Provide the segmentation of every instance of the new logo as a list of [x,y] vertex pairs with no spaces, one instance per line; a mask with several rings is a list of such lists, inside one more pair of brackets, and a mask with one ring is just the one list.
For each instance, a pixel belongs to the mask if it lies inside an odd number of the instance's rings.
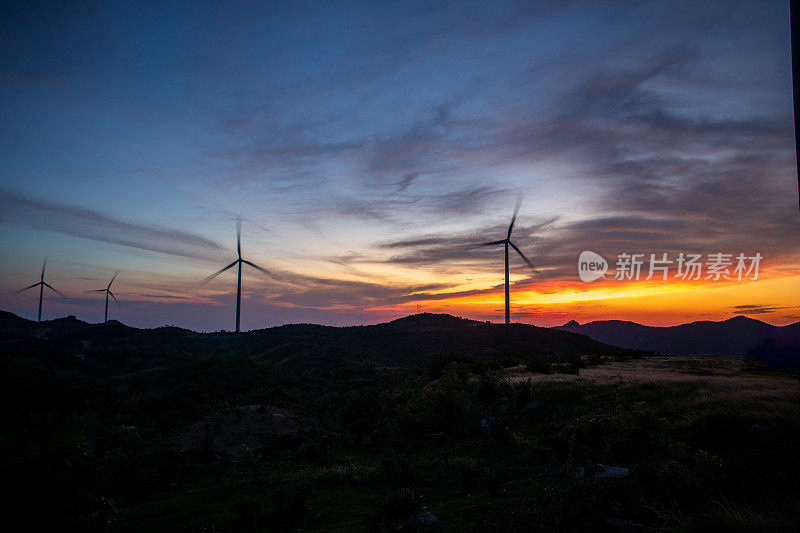
[[585,282],[590,282],[604,277],[608,269],[608,264],[603,257],[598,254],[591,251],[583,251],[580,255],[578,261],[578,271],[580,279]]

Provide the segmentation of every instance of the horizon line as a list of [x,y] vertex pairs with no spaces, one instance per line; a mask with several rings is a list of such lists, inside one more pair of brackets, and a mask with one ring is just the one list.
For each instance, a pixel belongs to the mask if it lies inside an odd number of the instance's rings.
[[[518,324],[549,329],[560,328],[571,322],[576,322],[580,326],[598,322],[623,322],[653,328],[667,328],[703,322],[722,323],[740,317],[759,322],[777,328],[787,327],[800,323],[800,320],[782,325],[773,324],[769,322],[740,313],[721,320],[696,320],[668,325],[651,325],[629,320],[611,319],[593,320],[583,323],[571,318],[562,324],[554,326],[543,326],[522,322],[511,322],[511,324]],[[387,324],[402,319],[425,314],[445,316],[490,325],[508,325],[501,321],[492,321],[475,319],[446,313],[423,312],[408,314],[386,321],[367,324],[341,325],[334,325],[306,322],[292,322],[241,331],[241,333],[245,333],[293,325],[306,325],[336,328],[365,327]],[[129,328],[140,330],[147,330],[163,328],[176,328],[196,333],[210,334],[215,333],[228,333],[233,334],[237,332],[230,330],[217,330],[209,331],[197,330],[173,324],[166,324],[159,326],[143,328],[129,325],[115,318],[104,322],[89,322],[81,319],[75,315],[70,315],[44,320],[40,322],[21,316],[11,311],[0,309],[0,312],[8,313],[18,318],[37,324],[72,318],[90,325],[101,325],[111,322],[115,322]]]

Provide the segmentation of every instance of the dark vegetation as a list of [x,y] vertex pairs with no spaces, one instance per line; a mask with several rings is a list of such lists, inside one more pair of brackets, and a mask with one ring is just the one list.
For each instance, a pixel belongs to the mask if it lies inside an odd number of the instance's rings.
[[[73,320],[41,328],[13,322],[0,346],[0,407],[3,421],[0,460],[6,530],[159,531],[437,531],[437,521],[448,531],[547,531],[732,530],[795,531],[800,523],[800,403],[797,398],[769,395],[758,387],[739,391],[709,381],[649,383],[533,380],[513,382],[503,379],[503,369],[512,366],[538,373],[576,373],[584,367],[649,355],[616,349],[567,332],[485,325],[448,318],[413,317],[408,321],[361,329],[290,326],[241,335],[199,335],[175,328],[142,331],[115,324],[88,326]],[[630,476],[607,479],[593,472],[597,463],[628,468]],[[784,373],[764,373],[759,380],[788,380]],[[491,330],[512,332],[503,341]]]

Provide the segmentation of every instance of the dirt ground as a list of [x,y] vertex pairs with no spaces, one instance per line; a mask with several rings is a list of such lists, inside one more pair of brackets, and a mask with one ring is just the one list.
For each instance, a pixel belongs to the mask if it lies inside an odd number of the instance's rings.
[[565,382],[580,380],[589,380],[595,382],[684,382],[697,381],[722,386],[726,385],[749,388],[769,388],[789,394],[797,394],[800,390],[800,384],[797,377],[786,373],[767,373],[753,367],[751,363],[736,358],[696,355],[698,356],[658,356],[620,361],[613,361],[593,367],[580,369],[579,374],[547,374],[527,372],[523,366],[506,369],[506,378],[512,382],[534,381]]

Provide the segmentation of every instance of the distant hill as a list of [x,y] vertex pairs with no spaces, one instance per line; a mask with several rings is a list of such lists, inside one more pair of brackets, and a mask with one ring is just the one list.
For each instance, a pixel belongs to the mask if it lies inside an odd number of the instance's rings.
[[109,359],[118,354],[120,364],[132,368],[144,368],[163,360],[183,357],[187,354],[210,357],[217,353],[237,353],[265,361],[300,364],[308,360],[360,360],[392,365],[408,365],[427,364],[432,354],[453,352],[478,356],[489,356],[505,354],[558,356],[563,355],[616,355],[625,351],[578,334],[523,324],[504,325],[473,321],[444,314],[421,313],[381,324],[368,326],[334,327],[309,324],[296,324],[274,327],[237,334],[227,333],[198,333],[178,328],[136,329],[112,320],[104,324],[89,324],[72,317],[39,323],[26,320],[8,312],[0,315],[0,335],[7,341],[35,342],[36,350],[53,350],[69,355],[95,354]]
[[454,352],[479,356],[491,356],[500,354],[557,355],[615,354],[625,350],[643,350],[677,355],[712,354],[761,360],[775,367],[792,367],[800,363],[800,322],[780,327],[740,315],[720,322],[702,321],[667,327],[646,326],[634,322],[614,320],[590,322],[582,325],[573,320],[555,328],[542,328],[525,324],[493,324],[442,314],[420,313],[380,324],[367,326],[335,327],[310,324],[293,324],[256,330],[236,335],[228,332],[198,333],[175,327],[148,329],[133,328],[114,320],[98,324],[91,324],[70,316],[38,323],[0,310],[0,342],[34,341],[65,353],[83,353],[90,345],[96,351],[126,353],[138,345],[143,358],[154,358],[183,353],[210,354],[223,350],[249,354],[265,360],[299,363],[310,358],[336,360],[344,358],[396,365],[425,364],[432,354]]
[[29,336],[46,337],[51,335],[55,336],[59,336],[82,330],[92,326],[91,325],[78,319],[73,315],[57,319],[38,322],[22,318],[12,313],[4,311],[0,311],[0,339],[7,340]]
[[129,327],[116,320],[110,320],[104,323],[92,324],[78,319],[73,315],[56,319],[38,322],[22,318],[12,313],[0,310],[0,339],[10,340],[28,337],[36,337],[42,339],[57,339],[75,335],[86,334],[93,336],[129,334],[136,331],[145,331]]
[[455,352],[479,356],[489,356],[506,353],[541,355],[572,355],[620,353],[618,348],[609,346],[581,335],[523,324],[492,324],[454,317],[446,314],[421,313],[378,325],[335,328],[309,325],[284,326],[251,332],[246,335],[261,339],[283,339],[293,343],[303,343],[307,348],[320,347],[335,351],[343,350],[360,358],[391,362],[423,363],[433,354]]
[[34,334],[35,330],[34,327],[36,323],[18,316],[12,313],[4,311],[0,311],[0,341],[18,338],[21,336]]
[[582,325],[573,320],[553,329],[583,334],[602,342],[629,349],[642,349],[669,354],[683,355],[692,354],[712,354],[760,360],[778,367],[792,367],[800,363],[800,322],[781,327],[743,316],[738,316],[724,321],[699,321],[676,326],[662,327],[645,326],[634,322],[614,320],[590,322]]

